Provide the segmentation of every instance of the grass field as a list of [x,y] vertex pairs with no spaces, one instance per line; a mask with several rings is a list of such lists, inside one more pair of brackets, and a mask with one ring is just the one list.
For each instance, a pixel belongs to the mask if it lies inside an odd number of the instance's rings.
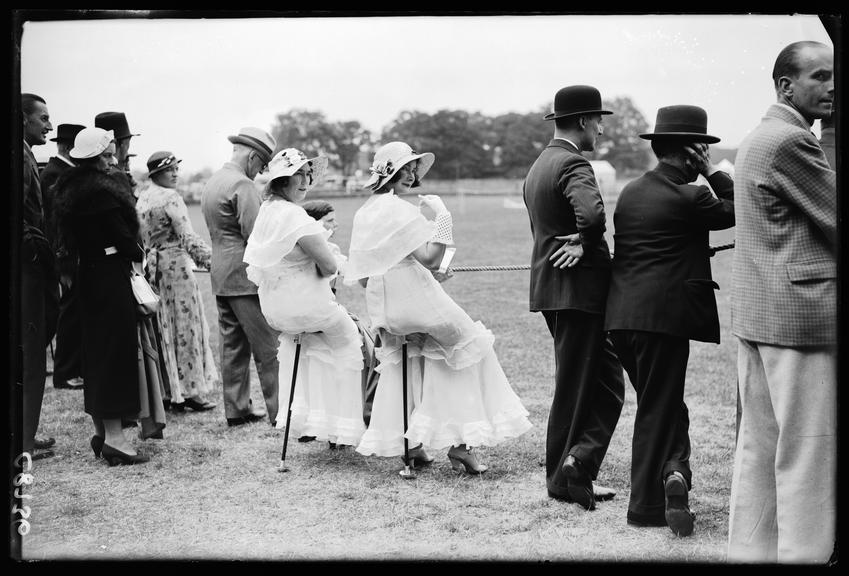
[[[457,476],[443,453],[436,453],[435,464],[412,481],[400,480],[401,460],[362,456],[350,450],[328,450],[326,444],[290,442],[287,458],[289,474],[276,472],[284,435],[264,422],[233,428],[226,427],[219,384],[212,397],[220,406],[207,413],[169,414],[164,440],[136,441],[138,449],[153,456],[151,464],[111,468],[93,456],[87,443],[93,431],[79,392],[53,389],[48,380],[40,434],[57,438],[56,457],[35,463],[30,534],[24,540],[25,559],[456,560],[651,562],[723,562],[726,536],[735,426],[736,348],[729,328],[731,250],[718,253],[713,260],[723,344],[692,343],[685,400],[690,408],[693,481],[691,506],[697,516],[693,537],[677,539],[668,528],[633,528],[626,524],[635,397],[628,384],[625,407],[597,482],[617,489],[618,496],[592,512],[547,498],[543,464],[546,420],[553,388],[553,346],[541,315],[528,313],[528,271],[459,272],[442,286],[464,309],[494,332],[496,351],[508,378],[529,411],[534,428],[518,439],[477,451],[491,470],[481,477]],[[504,196],[447,196],[444,201],[455,216],[456,265],[528,264],[531,242],[526,211],[505,207]],[[352,216],[365,197],[334,199],[340,227],[334,239],[347,252]],[[362,289],[341,286],[337,298],[352,311],[367,318]],[[207,274],[198,275],[217,354],[217,317]],[[197,232],[208,238],[198,206],[189,206]],[[713,246],[733,241],[733,230],[712,236]],[[254,375],[253,402],[263,405]],[[615,200],[606,198],[607,214],[612,215]]]

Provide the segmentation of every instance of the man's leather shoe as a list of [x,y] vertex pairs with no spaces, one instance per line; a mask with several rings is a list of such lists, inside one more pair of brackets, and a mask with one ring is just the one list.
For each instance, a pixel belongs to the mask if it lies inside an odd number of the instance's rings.
[[688,488],[685,480],[683,476],[680,472],[673,472],[667,476],[664,483],[665,495],[665,516],[666,522],[670,529],[678,536],[688,536],[693,532],[694,516],[688,506]]
[[42,439],[36,438],[34,441],[34,449],[47,449],[55,445],[56,441],[54,438],[51,437],[46,439]]
[[595,509],[595,499],[592,481],[589,475],[585,470],[582,463],[570,453],[567,457],[562,467],[562,470],[567,480],[567,491],[573,502],[577,503],[587,510],[591,510]]
[[[612,500],[616,496],[616,491],[608,487],[593,484],[593,491],[596,502]],[[573,502],[572,498],[567,494],[559,494],[552,492],[549,489],[548,494],[549,497],[559,501],[571,503]]]
[[229,427],[237,426],[254,422],[262,420],[265,416],[264,414],[248,413],[247,415],[239,417],[231,418],[227,418],[227,423]]
[[32,455],[31,458],[32,461],[35,461],[51,457],[52,457],[56,454],[51,450],[46,450],[37,452]]
[[54,388],[58,389],[81,390],[84,388],[84,383],[82,378],[77,377],[65,381],[61,380],[54,380]]

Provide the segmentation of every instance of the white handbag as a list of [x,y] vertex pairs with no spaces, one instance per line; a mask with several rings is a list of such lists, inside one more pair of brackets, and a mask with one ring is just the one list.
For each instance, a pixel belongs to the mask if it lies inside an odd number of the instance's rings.
[[133,270],[131,273],[131,287],[138,306],[139,312],[145,315],[154,314],[157,310],[160,298],[154,291],[147,281],[144,276]]

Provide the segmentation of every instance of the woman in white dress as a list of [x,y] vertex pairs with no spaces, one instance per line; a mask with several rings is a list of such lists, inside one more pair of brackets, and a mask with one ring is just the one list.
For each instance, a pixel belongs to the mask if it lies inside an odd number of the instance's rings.
[[[365,428],[362,416],[361,375],[363,363],[361,350],[362,340],[355,324],[343,307],[337,303],[329,282],[337,273],[338,263],[327,243],[329,232],[298,205],[323,175],[328,161],[325,157],[308,158],[297,149],[289,148],[277,153],[270,162],[265,196],[244,253],[248,278],[257,285],[262,312],[271,326],[280,331],[278,355],[281,404],[288,406],[296,346],[292,337],[303,333],[292,412],[291,428],[304,436],[312,436],[335,445],[357,445]],[[285,428],[285,421],[278,418],[276,428]]]
[[454,469],[478,475],[487,470],[470,450],[472,446],[495,445],[524,433],[531,427],[527,411],[510,386],[493,350],[494,336],[481,322],[472,320],[444,291],[432,271],[446,272],[442,263],[447,246],[453,245],[451,215],[437,195],[419,195],[421,205],[436,214],[433,221],[426,218],[420,208],[399,197],[417,186],[436,158],[432,153],[417,154],[404,142],[389,142],[376,152],[368,186],[375,192],[355,214],[345,277],[346,285],[366,278],[366,302],[373,329],[379,330],[381,345],[377,350],[380,378],[374,400],[370,423],[356,450],[364,455],[395,456],[403,454],[403,419],[401,347],[405,337],[408,341],[408,395],[411,411],[406,437],[414,447],[409,453],[415,467],[432,461],[423,448],[448,449],[448,457]]

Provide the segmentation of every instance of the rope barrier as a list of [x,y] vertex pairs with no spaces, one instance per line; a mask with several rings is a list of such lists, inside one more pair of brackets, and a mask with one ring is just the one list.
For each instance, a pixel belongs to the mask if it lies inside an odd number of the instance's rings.
[[[470,272],[493,271],[513,271],[530,270],[530,265],[483,265],[479,266],[463,266],[451,267],[448,269],[452,272]],[[718,252],[734,248],[735,245],[733,241],[732,243],[716,246],[709,247],[711,255],[712,256]],[[193,269],[193,272],[200,272],[209,273],[208,269]]]

